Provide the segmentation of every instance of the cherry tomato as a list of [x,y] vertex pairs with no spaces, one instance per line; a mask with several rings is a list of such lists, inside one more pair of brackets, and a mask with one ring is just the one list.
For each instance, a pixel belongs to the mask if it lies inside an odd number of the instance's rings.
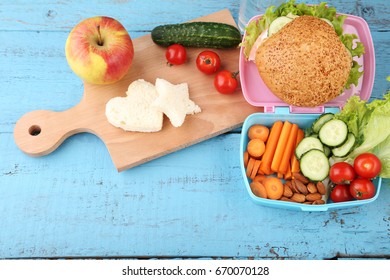
[[180,65],[186,62],[187,57],[187,53],[185,48],[182,45],[178,44],[172,44],[174,45],[170,45],[167,49],[165,55],[168,62],[169,63],[173,65]]
[[217,73],[214,79],[214,85],[218,92],[222,94],[230,94],[234,92],[238,86],[238,82],[236,78],[238,72],[233,73],[227,70],[221,70],[221,71]]
[[354,168],[357,174],[362,177],[365,178],[370,179],[374,178],[379,175],[379,174],[381,170],[381,162],[378,157],[371,153],[363,153],[356,157],[354,161]]
[[371,198],[375,195],[375,187],[371,180],[364,178],[358,178],[354,180],[353,180],[350,185],[350,192],[353,197],[359,200]]
[[330,197],[333,202],[342,202],[349,201],[353,200],[353,197],[350,192],[350,186],[348,185],[337,184],[332,190],[330,194]]
[[353,166],[346,162],[337,162],[331,166],[329,174],[329,177],[332,182],[336,184],[349,184],[356,176],[355,170],[354,170]]
[[220,58],[218,54],[212,51],[203,51],[197,56],[196,63],[197,68],[202,72],[208,75],[212,74],[218,71],[220,67],[221,63],[221,62]]

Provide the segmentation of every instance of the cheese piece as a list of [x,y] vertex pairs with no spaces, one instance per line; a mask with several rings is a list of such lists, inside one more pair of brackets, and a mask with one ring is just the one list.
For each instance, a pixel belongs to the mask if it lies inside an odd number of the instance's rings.
[[157,109],[163,112],[170,120],[173,126],[180,127],[184,122],[185,118],[187,114],[193,114],[201,112],[201,108],[189,99],[189,92],[187,83],[183,83],[175,85],[163,79],[157,78],[155,84],[158,95],[157,99],[153,102],[152,106]]
[[108,101],[106,105],[106,117],[111,124],[127,131],[148,132],[155,132],[162,129],[163,119],[163,113],[159,110],[151,105],[157,98],[158,94],[154,85],[142,79],[140,79],[131,83],[128,88],[126,97],[115,97]]

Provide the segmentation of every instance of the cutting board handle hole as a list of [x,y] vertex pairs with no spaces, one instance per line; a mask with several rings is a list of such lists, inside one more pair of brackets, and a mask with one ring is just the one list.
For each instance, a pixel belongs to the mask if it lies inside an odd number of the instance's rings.
[[29,134],[32,136],[38,136],[41,132],[41,127],[37,125],[32,125],[29,129]]

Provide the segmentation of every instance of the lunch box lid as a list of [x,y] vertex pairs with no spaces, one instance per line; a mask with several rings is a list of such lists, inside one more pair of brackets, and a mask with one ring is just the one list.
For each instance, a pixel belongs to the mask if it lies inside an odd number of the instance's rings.
[[[256,66],[253,61],[247,61],[244,56],[243,51],[244,47],[240,48],[239,67],[241,86],[244,97],[249,104],[258,107],[264,107],[264,113],[275,113],[275,107],[288,107],[290,113],[324,113],[326,107],[335,107],[339,110],[343,107],[349,97],[355,95],[359,95],[362,100],[367,100],[370,98],[374,82],[375,72],[375,56],[374,47],[370,30],[366,21],[360,17],[352,15],[338,13],[338,15],[346,15],[347,17],[344,22],[343,28],[345,33],[356,34],[360,42],[362,42],[365,48],[365,53],[360,58],[354,57],[357,62],[362,65],[361,69],[364,73],[357,86],[353,85],[347,90],[337,97],[321,106],[311,108],[294,106],[287,104],[273,94],[260,77]],[[260,19],[262,15],[261,15],[252,18],[249,22]],[[245,31],[244,38],[247,35]]]

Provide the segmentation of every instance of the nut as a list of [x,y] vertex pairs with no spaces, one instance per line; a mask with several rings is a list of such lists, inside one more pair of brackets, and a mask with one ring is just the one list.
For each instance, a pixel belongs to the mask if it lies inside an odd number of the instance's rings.
[[263,184],[258,181],[253,181],[250,185],[250,187],[253,193],[254,194],[259,197],[264,198],[268,198],[266,190]]
[[295,179],[292,181],[296,183],[295,184],[300,193],[304,194],[304,195],[308,194],[308,190],[305,184],[300,181],[300,180]]
[[285,201],[293,202],[292,201],[290,198],[283,196],[280,198],[280,200]]
[[325,195],[326,193],[326,189],[324,184],[320,181],[318,181],[316,186],[318,191],[320,194]]
[[321,199],[319,200],[317,200],[313,202],[313,205],[320,205],[325,204],[325,201]]
[[309,193],[314,193],[318,192],[316,185],[313,183],[311,182],[307,184],[307,189]]
[[294,193],[292,197],[291,198],[292,201],[301,203],[305,202],[306,198],[305,199],[305,195],[298,193]]
[[293,178],[300,181],[305,184],[307,184],[311,181],[309,179],[304,176],[304,175],[299,172],[293,172],[292,174]]
[[295,180],[291,180],[291,188],[294,193],[300,193],[300,192],[297,186],[296,185],[296,181]]
[[313,202],[317,200],[321,200],[322,199],[322,195],[321,194],[317,192],[318,193],[311,193],[306,195],[306,200],[309,201]]
[[290,187],[286,184],[284,184],[284,191],[283,196],[288,198],[292,198],[291,197],[293,194],[293,192]]

